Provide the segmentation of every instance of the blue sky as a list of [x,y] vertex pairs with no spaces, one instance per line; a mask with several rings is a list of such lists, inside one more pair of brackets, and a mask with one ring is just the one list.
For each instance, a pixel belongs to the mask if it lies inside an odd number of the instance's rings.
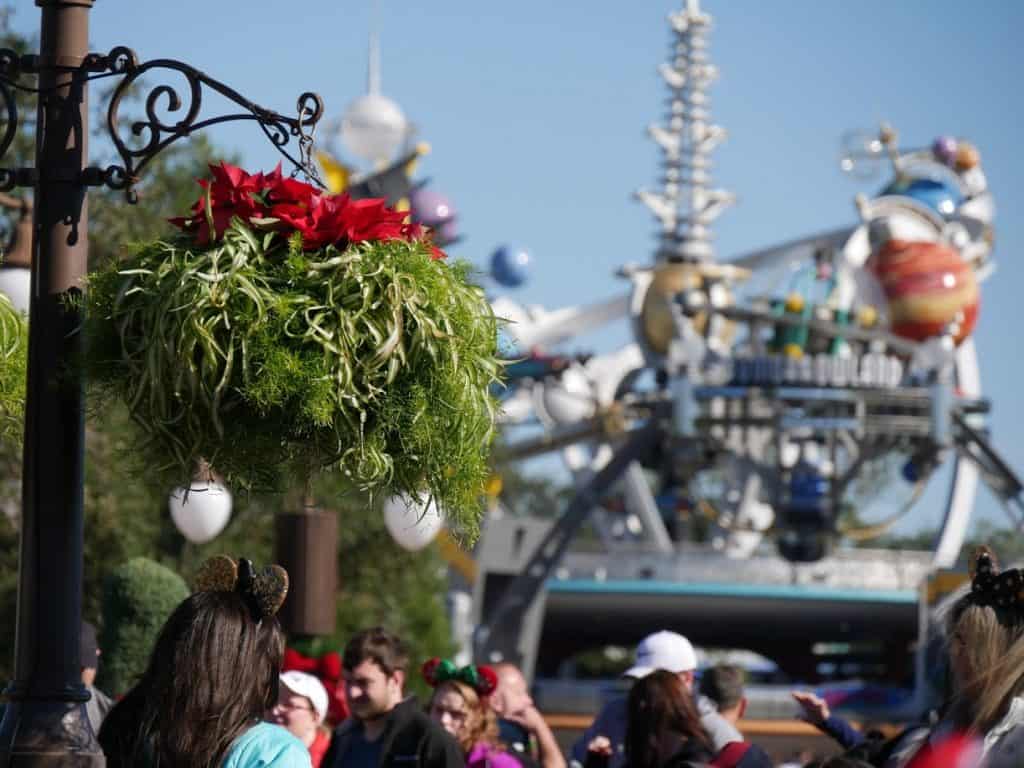
[[[384,93],[398,101],[434,149],[420,168],[458,207],[464,240],[455,253],[482,265],[499,242],[524,243],[535,257],[531,283],[517,293],[523,301],[553,306],[597,300],[626,288],[613,273],[621,263],[649,261],[655,226],[648,212],[630,197],[635,188],[653,185],[659,156],[643,129],[662,117],[665,90],[655,70],[669,49],[666,15],[680,0],[472,2],[468,0],[422,3],[381,0],[380,15]],[[710,52],[721,73],[711,92],[713,116],[731,135],[715,154],[717,183],[739,194],[740,201],[715,224],[721,258],[854,220],[853,194],[874,191],[882,181],[856,182],[838,171],[839,139],[848,129],[874,129],[882,118],[896,126],[905,144],[924,145],[941,133],[965,136],[978,145],[997,204],[997,273],[984,287],[978,341],[985,392],[994,399],[993,439],[1015,467],[1024,473],[1024,404],[1018,394],[1024,369],[1017,339],[1024,274],[1022,107],[1019,79],[1024,59],[1014,38],[1024,26],[1024,4],[1009,0],[971,5],[951,0],[798,1],[706,0],[701,5],[715,16]],[[144,59],[171,57],[186,60],[266,106],[288,113],[301,90],[318,91],[332,118],[365,89],[369,0],[291,3],[229,0],[157,2],[98,0],[91,15],[94,50],[129,44]],[[274,152],[251,125],[217,129],[212,138],[240,153],[253,169],[276,164]],[[936,522],[943,493],[935,490],[905,528]],[[625,326],[582,341],[579,347],[606,350],[628,338]],[[12,22],[19,31],[33,33],[38,23],[36,9],[22,2]],[[997,504],[982,492],[977,513],[1002,520]]]

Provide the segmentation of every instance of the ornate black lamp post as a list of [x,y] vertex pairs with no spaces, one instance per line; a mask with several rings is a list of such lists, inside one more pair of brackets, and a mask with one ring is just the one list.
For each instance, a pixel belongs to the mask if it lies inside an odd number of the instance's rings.
[[[39,55],[20,56],[11,50],[0,51],[0,107],[8,117],[0,137],[0,165],[17,129],[18,118],[14,95],[20,72],[38,75],[38,103],[35,166],[31,168],[0,168],[0,190],[33,187],[33,225],[29,363],[26,406],[15,678],[4,692],[8,702],[0,728],[0,766],[104,765],[104,760],[84,713],[88,694],[80,680],[79,641],[82,593],[84,419],[82,382],[74,364],[82,349],[78,303],[70,300],[81,288],[87,261],[87,187],[103,185],[124,190],[129,203],[135,201],[134,186],[147,163],[167,145],[211,124],[235,120],[254,120],[283,154],[307,172],[312,132],[324,109],[318,96],[307,92],[299,98],[297,117],[285,117],[250,102],[233,90],[185,64],[168,59],[140,63],[128,48],[116,48],[106,55],[88,52],[89,14],[94,0],[35,0],[42,12]],[[102,169],[88,165],[88,82],[95,77],[121,77],[109,105],[107,123],[122,164]],[[139,143],[132,145],[119,133],[118,110],[123,96],[142,74],[160,69],[177,71],[189,84],[185,101],[167,84],[152,88],[145,99],[145,119],[131,123],[130,131]],[[240,107],[237,113],[201,119],[201,96],[206,86]],[[292,157],[285,148],[291,137],[298,137],[299,158]],[[157,109],[180,118],[171,122],[157,115]]]

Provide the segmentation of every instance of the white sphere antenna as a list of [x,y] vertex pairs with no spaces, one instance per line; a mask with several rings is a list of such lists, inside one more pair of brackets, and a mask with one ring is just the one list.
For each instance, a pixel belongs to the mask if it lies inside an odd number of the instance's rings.
[[379,94],[370,93],[357,99],[348,106],[342,118],[339,133],[341,141],[347,150],[361,159],[374,163],[383,163],[393,157],[403,145],[409,132],[408,122],[399,106],[393,101]]
[[[347,150],[361,159],[376,164],[383,164],[393,158],[405,143],[410,133],[410,125],[398,103],[380,94],[380,56],[378,35],[375,28],[370,32],[368,67],[367,93],[349,104],[340,120],[339,137]],[[372,25],[376,28],[377,3],[374,3]]]

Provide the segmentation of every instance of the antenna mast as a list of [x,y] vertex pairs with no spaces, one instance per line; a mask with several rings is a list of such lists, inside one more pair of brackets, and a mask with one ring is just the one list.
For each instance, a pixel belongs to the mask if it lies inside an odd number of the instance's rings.
[[659,193],[640,189],[635,195],[655,216],[660,226],[660,239],[656,262],[673,261],[706,262],[714,260],[711,224],[736,199],[732,193],[712,187],[710,154],[727,135],[725,129],[711,122],[707,89],[717,76],[717,68],[708,62],[706,37],[712,26],[712,16],[700,11],[699,0],[686,0],[685,8],[668,16],[673,38],[669,61],[662,63],[659,72],[670,91],[667,125],[650,124],[647,132],[662,150],[663,186]]

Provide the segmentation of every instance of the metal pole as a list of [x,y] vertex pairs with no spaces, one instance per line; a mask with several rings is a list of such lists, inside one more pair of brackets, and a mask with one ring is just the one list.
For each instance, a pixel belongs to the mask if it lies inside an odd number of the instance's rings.
[[84,412],[82,383],[77,363],[81,348],[79,309],[75,301],[87,266],[87,199],[80,173],[87,163],[88,111],[85,72],[79,67],[88,51],[89,13],[94,0],[35,0],[41,11],[37,128],[32,287],[25,430],[15,678],[5,692],[9,700],[0,729],[0,766],[101,766],[106,764],[84,712],[88,694],[81,681],[79,650],[82,593]]

